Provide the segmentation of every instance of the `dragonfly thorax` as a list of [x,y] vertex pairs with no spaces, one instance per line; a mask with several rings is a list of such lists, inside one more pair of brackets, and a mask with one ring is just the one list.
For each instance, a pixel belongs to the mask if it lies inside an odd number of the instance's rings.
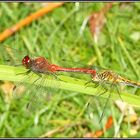
[[102,81],[101,80],[100,74],[95,73],[97,74],[96,75],[92,77],[92,80],[96,82]]

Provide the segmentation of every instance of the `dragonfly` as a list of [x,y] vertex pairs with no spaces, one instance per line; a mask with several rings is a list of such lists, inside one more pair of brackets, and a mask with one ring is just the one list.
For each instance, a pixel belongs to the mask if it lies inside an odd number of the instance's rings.
[[[70,68],[60,66],[52,63],[46,58],[42,56],[36,57],[30,57],[29,55],[25,55],[20,61],[21,61],[20,63],[15,66],[23,66],[28,70],[24,73],[20,73],[17,75],[22,74],[24,74],[26,78],[22,80],[22,81],[17,84],[16,85],[13,90],[13,96],[17,98],[21,97],[20,95],[19,97],[18,91],[19,87],[22,87],[24,82],[29,80],[32,79],[34,73],[35,74],[39,77],[36,79],[35,79],[31,85],[25,85],[27,86],[27,90],[29,89],[30,91],[35,90],[35,93],[35,94],[29,94],[31,93],[29,92],[28,91],[28,95],[30,99],[28,103],[27,104],[26,108],[30,108],[28,107],[33,105],[31,104],[35,104],[37,99],[42,97],[39,97],[44,95],[43,94],[40,92],[45,92],[43,93],[47,92],[45,90],[47,89],[41,89],[44,87],[38,86],[32,86],[37,82],[39,81],[41,83],[40,85],[48,84],[46,82],[48,77],[45,76],[48,75],[56,79],[60,80],[62,80],[58,78],[59,73],[60,71],[62,75],[62,72],[70,72],[77,73],[75,72],[89,74],[95,75],[96,74],[96,70],[88,68],[78,68],[68,67]],[[10,50],[10,56],[12,56],[12,48],[5,47],[7,48],[4,48]],[[14,55],[13,57],[15,58]],[[8,62],[10,61],[9,59]],[[35,95],[36,94],[38,94],[38,95]],[[42,94],[42,95],[39,95],[40,94]],[[45,99],[44,96],[43,98]],[[40,93],[37,93],[38,92]]]
[[[56,73],[61,72],[72,72],[76,73],[75,72],[88,74],[92,75],[96,75],[96,70],[87,68],[67,68],[60,66],[59,66],[55,64],[50,63],[49,60],[44,57],[38,57],[33,59],[28,56],[30,55],[26,55],[22,60],[22,65],[27,69],[29,70],[25,73],[28,74],[31,72],[34,72],[36,74],[40,77],[43,75],[41,74],[46,74],[54,76],[57,80],[58,78],[57,76],[59,75]],[[28,103],[27,108],[29,105]],[[60,78],[59,80],[61,80]]]
[[110,92],[107,99],[105,104],[104,107],[103,111],[101,115],[99,123],[100,121],[101,123],[102,118],[104,114],[105,109],[107,105],[108,101],[111,96],[111,89],[116,88],[118,94],[121,100],[123,101],[120,94],[119,87],[118,87],[119,85],[130,86],[140,88],[140,82],[136,82],[128,79],[118,74],[111,70],[101,70],[103,71],[98,72],[100,71],[97,72],[96,70],[96,75],[94,75],[92,76],[92,80],[86,83],[86,85],[91,82],[93,82],[97,84],[95,85],[96,87],[100,86],[104,87],[103,93],[102,91],[98,96],[99,96],[105,93],[109,90],[105,85],[108,85],[109,83],[110,87]]
[[99,81],[97,82],[101,81],[104,81],[108,83],[113,83],[125,85],[130,86],[136,87],[140,88],[140,83],[138,82],[133,81],[123,77],[110,70],[105,70],[101,72],[96,74],[96,76],[93,76],[93,81]]
[[36,73],[36,72],[44,74],[50,73],[53,74],[59,71],[70,72],[76,72],[85,73],[89,74],[94,75],[96,74],[96,70],[91,69],[87,68],[66,68],[59,66],[58,65],[49,63],[49,61],[44,57],[39,57],[35,59],[31,59],[27,54],[22,60],[23,67],[24,65],[25,67],[26,68],[30,70],[28,71],[32,71]]

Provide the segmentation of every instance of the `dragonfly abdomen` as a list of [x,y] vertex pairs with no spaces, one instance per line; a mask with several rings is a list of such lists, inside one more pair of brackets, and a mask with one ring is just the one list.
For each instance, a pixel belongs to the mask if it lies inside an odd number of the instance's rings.
[[121,82],[127,85],[134,86],[135,88],[135,86],[140,88],[140,83],[138,82],[137,82],[124,78],[121,77],[120,79],[120,83]]

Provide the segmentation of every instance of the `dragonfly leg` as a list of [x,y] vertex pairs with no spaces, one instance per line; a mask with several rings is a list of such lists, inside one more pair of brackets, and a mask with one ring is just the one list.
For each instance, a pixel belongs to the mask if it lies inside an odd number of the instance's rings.
[[116,86],[115,86],[118,94],[122,102],[123,102],[123,100],[120,93],[118,86],[117,84]]
[[113,85],[114,87],[115,83],[115,79],[112,84],[110,86],[110,92],[105,103],[102,114],[101,115],[99,122],[100,123],[104,115],[105,109],[107,105],[108,101],[109,100],[111,96],[111,90]]
[[33,72],[41,78],[42,76],[42,74],[41,73]]
[[85,86],[94,81],[91,80],[87,82],[86,81]]
[[93,83],[93,80],[91,80],[89,81],[84,84],[85,86],[85,88],[90,87],[88,84]]
[[40,77],[36,79],[33,83],[37,82],[40,78]]
[[59,78],[58,77],[59,74],[53,73],[50,74],[56,78],[56,79],[61,81],[65,82],[67,82]]
[[98,95],[99,96],[103,95],[104,94],[108,91],[106,88],[103,92]]
[[47,75],[51,75],[55,77],[55,78],[59,80],[58,75],[55,73],[49,72],[44,73]]
[[106,93],[108,90],[105,86],[105,82],[107,81],[103,80],[101,83],[100,82],[98,86],[100,86],[104,89],[103,92],[102,92],[97,96],[100,96]]
[[104,115],[105,110],[109,99],[111,96],[111,92],[110,92],[105,103],[102,114],[101,114],[99,122],[100,123]]
[[18,75],[24,74],[27,75],[32,71],[30,70],[27,71],[22,73],[15,74]]
[[96,83],[95,81],[95,85],[94,88],[97,88],[100,84],[98,82]]

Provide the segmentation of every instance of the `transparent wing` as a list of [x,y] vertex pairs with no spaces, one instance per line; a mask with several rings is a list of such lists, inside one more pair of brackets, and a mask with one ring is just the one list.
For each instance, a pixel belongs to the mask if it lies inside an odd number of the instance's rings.
[[[39,82],[39,85],[35,85],[33,89],[32,87],[33,90],[32,91],[31,90],[32,94],[29,98],[29,103],[28,101],[26,108],[27,106],[27,109],[31,111],[31,112],[41,108],[45,105],[47,105],[47,104],[52,97],[54,92],[56,92],[56,90],[53,90],[56,88],[61,85],[60,84],[59,82],[53,82],[53,83],[50,81],[48,81],[48,79],[51,80],[55,80],[57,78],[51,75],[42,75],[44,76],[40,78],[42,79],[39,79],[38,84]],[[50,87],[45,87],[46,84],[51,85],[53,84],[54,86],[54,89]]]
[[112,94],[115,93],[117,93],[118,94],[120,99],[123,101],[121,97],[120,90],[119,91],[119,86],[116,81],[117,79],[117,77],[114,77],[112,82],[108,82],[107,80],[104,80],[97,82],[96,81],[94,86],[97,88],[97,96],[94,96],[99,98],[99,96],[104,95],[102,94],[108,93],[108,95],[103,107],[103,110],[100,117],[100,121],[98,122],[101,122],[104,116],[105,110],[107,106],[108,102],[109,104],[109,99],[110,99]]
[[62,66],[64,67],[68,67],[72,68],[70,67],[77,68],[87,68],[91,66],[87,64],[88,63],[83,60],[79,61],[74,61],[65,59],[61,59],[58,63]]
[[23,58],[27,53],[28,52],[22,52],[18,50],[11,47],[0,45],[0,60],[1,64],[16,65],[22,64],[21,63],[21,62]]
[[[58,62],[60,63],[54,63],[64,68],[69,68],[67,69],[76,68],[81,68],[88,69],[92,69],[92,67],[88,65],[82,64],[78,62],[73,62],[69,60],[70,61],[65,60],[61,60],[61,61]],[[62,71],[58,73],[61,74],[73,77],[87,80],[89,76],[90,78],[91,76],[91,75],[86,73],[78,72],[66,71]]]
[[5,64],[15,66],[22,65],[22,60],[24,56],[29,55],[31,58],[36,57],[35,54],[33,54],[29,53],[25,48],[24,51],[19,49],[16,49],[12,47],[10,47],[6,45],[0,45],[0,64]]
[[[60,84],[59,81],[55,82],[56,78],[55,76],[51,75],[44,75],[43,73],[41,77],[37,75],[36,78],[34,76],[36,75],[32,72],[25,76],[25,77],[20,83],[16,84],[16,86],[13,92],[13,97],[15,100],[19,100],[23,102],[24,108],[30,112],[33,112],[40,109],[42,106],[46,105],[50,98],[53,92],[53,88],[49,87],[46,87],[46,84],[50,85],[54,84],[53,85],[54,88],[56,88],[61,85]],[[21,92],[24,87],[24,92],[21,93]],[[51,80],[53,80],[53,83],[52,82]],[[28,82],[28,83],[25,82],[29,81]]]

